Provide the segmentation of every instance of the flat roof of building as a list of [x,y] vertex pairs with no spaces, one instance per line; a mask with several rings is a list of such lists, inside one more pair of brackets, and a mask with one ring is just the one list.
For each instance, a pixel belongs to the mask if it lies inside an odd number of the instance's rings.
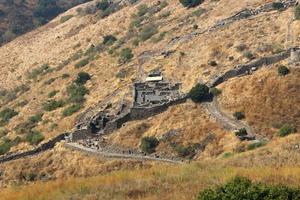
[[154,77],[148,77],[146,78],[146,82],[150,82],[161,81],[163,80],[163,77],[161,76],[156,76]]

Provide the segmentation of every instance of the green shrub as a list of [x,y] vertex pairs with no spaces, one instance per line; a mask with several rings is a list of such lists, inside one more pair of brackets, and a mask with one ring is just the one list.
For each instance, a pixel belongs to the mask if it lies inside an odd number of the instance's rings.
[[10,143],[11,142],[2,142],[4,143],[0,144],[0,155],[7,154],[5,153],[9,152],[11,147],[12,147]]
[[75,68],[80,68],[86,66],[88,63],[89,65],[89,59],[86,58],[79,61],[79,62],[75,64]]
[[115,36],[111,35],[107,35],[105,36],[104,36],[103,40],[103,44],[106,45],[112,45],[116,40],[117,42],[117,38]]
[[191,89],[188,95],[188,97],[192,99],[192,101],[196,102],[199,103],[197,102],[201,102],[203,101],[209,97],[209,89],[205,84],[201,84],[199,83]]
[[236,112],[232,115],[236,118],[234,119],[241,120],[245,118],[245,113],[243,112]]
[[41,121],[43,116],[43,113],[39,113],[35,115],[34,115],[29,118],[29,121],[33,123],[37,123]]
[[273,2],[272,5],[273,8],[277,10],[280,10],[284,8],[284,4],[281,2]]
[[255,57],[253,53],[249,51],[247,51],[243,53],[244,57],[245,57],[250,60],[254,59]]
[[193,157],[195,154],[195,150],[192,146],[188,146],[186,147],[182,145],[176,145],[175,144],[174,149],[177,153],[178,155],[179,156],[184,158],[185,157]]
[[65,116],[63,117],[70,116],[75,113],[79,111],[82,107],[82,105],[80,104],[75,104],[73,105],[72,105],[63,110],[63,111],[62,115]]
[[204,0],[179,0],[180,3],[185,7],[192,8],[190,7],[195,7],[201,4]]
[[296,133],[297,131],[298,130],[294,127],[290,125],[286,124],[287,125],[282,126],[279,131],[279,135],[280,137],[284,137],[293,133]]
[[120,60],[118,60],[122,63],[125,63],[131,60],[134,56],[131,49],[129,48],[124,48],[126,49],[122,49],[120,55]]
[[155,25],[151,24],[146,26],[142,29],[142,30],[139,36],[139,37],[141,41],[145,41],[149,39],[154,35],[157,33],[158,33],[157,27]]
[[50,66],[47,64],[43,64],[43,65],[39,67],[34,69],[30,72],[28,73],[27,77],[30,79],[35,79],[33,80],[38,79],[36,78],[40,75],[44,75],[53,71],[52,67],[51,69]]
[[197,199],[200,200],[288,200],[286,199],[293,200],[298,200],[300,197],[300,188],[290,188],[285,186],[277,185],[268,185],[260,183],[252,183],[249,179],[242,177],[236,177],[224,184],[225,185],[218,186],[214,188],[206,189],[200,192]]
[[213,96],[217,96],[221,94],[223,92],[219,89],[214,87],[215,88],[210,88],[210,92]]
[[12,109],[8,108],[5,109],[0,112],[0,118],[2,122],[7,123],[11,120],[10,119],[19,114],[18,113],[18,112]]
[[138,6],[138,11],[137,15],[140,17],[145,15],[149,10],[149,7],[145,4],[141,4],[143,5]]
[[238,52],[241,52],[247,49],[247,47],[244,43],[240,43],[242,44],[239,44],[235,47]]
[[56,90],[53,90],[55,91],[50,91],[52,92],[48,93],[48,98],[52,98],[53,97],[60,91]]
[[40,143],[40,142],[44,140],[44,137],[40,132],[36,131],[31,131],[28,135],[27,133],[26,140],[26,141],[30,143],[32,145],[36,145]]
[[234,155],[233,154],[232,152],[226,152],[223,154],[223,158],[228,158]]
[[65,73],[65,74],[62,75],[62,78],[65,79],[70,77],[70,75]]
[[60,20],[60,23],[63,23],[69,20],[74,16],[72,15],[64,15],[66,16],[62,16]]
[[67,91],[69,98],[68,100],[73,103],[81,103],[85,100],[84,96],[86,95],[84,94],[88,94],[88,91],[84,85],[81,85],[73,84],[67,87]]
[[284,76],[288,74],[289,74],[290,71],[289,70],[286,66],[282,65],[281,64],[278,68],[278,73],[280,76]]
[[43,109],[46,111],[51,111],[56,110],[56,109],[64,106],[65,104],[66,103],[62,100],[52,100],[54,99],[50,100],[44,103],[43,105]]
[[1,138],[7,135],[8,134],[8,130],[5,128],[0,128],[0,138]]
[[208,62],[209,65],[214,67],[218,65],[218,63],[216,61],[212,60]]
[[242,128],[237,131],[235,133],[236,136],[246,136],[248,134],[246,129],[244,128]]
[[110,6],[110,4],[108,0],[102,0],[102,1],[97,3],[96,5],[97,9],[104,11],[108,9]]
[[80,85],[84,85],[87,81],[91,79],[91,77],[88,73],[84,72],[79,72],[75,81],[76,84]]
[[158,146],[159,142],[155,137],[145,137],[143,138],[142,138],[140,147],[142,151],[150,154],[151,153],[155,152],[155,148]]
[[300,18],[300,5],[297,5],[295,9],[295,13],[294,13],[296,21],[297,20],[299,20]]
[[260,141],[252,143],[247,146],[247,150],[253,150],[260,147],[264,146],[268,143],[265,141]]

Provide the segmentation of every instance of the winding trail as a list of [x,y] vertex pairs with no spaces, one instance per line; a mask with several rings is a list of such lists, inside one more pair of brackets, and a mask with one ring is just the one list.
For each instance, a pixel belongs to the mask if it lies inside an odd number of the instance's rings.
[[205,106],[209,114],[219,122],[224,128],[224,129],[232,131],[244,128],[246,129],[248,134],[253,136],[257,136],[256,135],[253,130],[249,125],[244,122],[236,120],[229,116],[221,110],[219,105],[217,97],[215,97],[212,102],[210,102],[204,103]]
[[169,163],[176,164],[181,164],[184,162],[169,159],[163,158],[158,158],[150,156],[145,156],[134,154],[127,154],[113,153],[109,152],[97,151],[97,150],[85,147],[76,143],[67,143],[66,142],[65,147],[68,148],[86,153],[101,156],[107,158],[127,159],[139,160],[144,161],[152,161]]

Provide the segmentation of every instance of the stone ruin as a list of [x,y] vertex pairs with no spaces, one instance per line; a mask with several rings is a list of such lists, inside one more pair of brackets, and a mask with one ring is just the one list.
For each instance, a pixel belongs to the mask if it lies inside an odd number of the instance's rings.
[[116,130],[122,127],[127,122],[133,120],[137,120],[144,119],[151,116],[155,115],[164,111],[170,106],[176,104],[184,102],[186,99],[186,95],[180,92],[181,83],[172,83],[165,80],[161,72],[157,70],[150,73],[146,79],[142,82],[138,82],[134,83],[133,92],[133,102],[129,104],[122,103],[119,109],[113,110],[111,106],[99,112],[87,121],[76,126],[76,129],[65,139],[69,142],[72,142],[94,137],[98,137],[102,135],[111,133]]

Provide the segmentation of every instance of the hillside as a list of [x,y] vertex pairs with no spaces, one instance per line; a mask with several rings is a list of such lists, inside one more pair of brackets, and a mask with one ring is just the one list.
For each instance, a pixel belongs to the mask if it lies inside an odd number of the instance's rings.
[[23,1],[16,0],[12,0],[8,1],[0,1],[0,45],[8,42],[12,40],[16,37],[32,30],[46,23],[50,20],[57,16],[59,13],[63,12],[76,5],[86,2],[88,1],[83,0],[74,0],[70,1],[60,0],[54,1],[32,0],[27,0]]
[[[300,20],[295,20],[288,24],[296,13],[293,6],[278,10],[271,0],[230,0],[206,1],[192,8],[186,8],[177,0],[154,1],[146,0],[123,0],[105,4],[93,1],[73,7],[82,1],[58,1],[63,9],[72,8],[60,14],[44,25],[24,34],[0,47],[0,154],[27,151],[58,135],[74,130],[79,118],[89,111],[97,112],[99,107],[115,109],[123,102],[130,103],[132,99],[132,84],[142,78],[141,71],[146,74],[155,69],[159,69],[167,80],[182,82],[181,92],[187,93],[198,83],[208,83],[218,75],[255,60],[289,51],[291,45],[287,39],[288,29],[292,29],[294,47],[300,45]],[[121,152],[139,152],[143,138],[148,136],[158,138],[159,144],[150,156],[182,160],[186,164],[177,166],[150,161],[129,159],[125,160],[108,158],[104,156],[91,156],[65,147],[62,141],[52,149],[38,155],[0,164],[0,186],[5,187],[16,184],[31,184],[12,195],[12,189],[2,190],[0,194],[7,195],[7,199],[20,199],[25,193],[29,199],[43,187],[54,195],[48,198],[63,199],[73,198],[78,199],[120,199],[123,194],[128,199],[157,199],[163,195],[167,199],[192,199],[202,189],[225,181],[237,174],[245,175],[253,180],[268,183],[278,183],[299,186],[298,176],[292,180],[287,177],[298,173],[299,160],[297,156],[300,125],[300,69],[298,64],[290,64],[288,59],[252,69],[250,74],[233,77],[217,86],[219,93],[212,102],[196,103],[189,99],[183,103],[169,107],[166,111],[145,119],[126,122],[118,130],[102,137],[105,151]],[[242,125],[250,130],[257,140],[251,141],[241,141],[233,132]],[[27,19],[33,20],[32,9],[35,1],[21,1]],[[285,75],[278,73],[279,66],[287,66],[289,73]],[[291,129],[291,136],[281,135],[282,129]],[[237,111],[244,115],[240,121],[233,118]],[[278,177],[272,177],[274,167],[280,168]],[[0,29],[5,30],[7,26],[1,19]],[[39,186],[40,182],[30,185],[36,181],[50,181]],[[251,10],[250,17],[244,14],[247,10]],[[263,5],[271,5],[271,10],[266,9]],[[21,4],[17,4],[15,8],[20,11]],[[111,198],[116,190],[118,195]],[[269,167],[260,172],[265,165]],[[7,10],[12,9],[5,3]],[[60,186],[65,188],[58,192]],[[45,197],[42,192],[40,199]],[[127,180],[130,184],[125,186]]]

